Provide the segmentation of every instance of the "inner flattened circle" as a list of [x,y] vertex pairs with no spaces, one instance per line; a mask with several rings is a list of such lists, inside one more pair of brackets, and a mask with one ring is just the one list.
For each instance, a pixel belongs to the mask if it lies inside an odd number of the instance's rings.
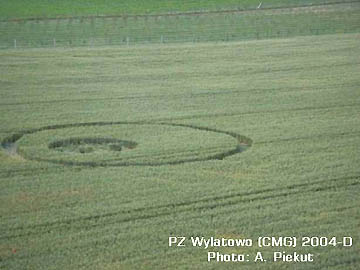
[[119,152],[125,148],[130,149],[134,149],[137,145],[137,143],[132,141],[116,139],[114,138],[92,137],[73,137],[68,139],[58,140],[54,141],[48,144],[48,148],[56,150],[62,152],[78,152],[82,154],[91,153],[95,151],[100,148],[102,150],[116,151]]

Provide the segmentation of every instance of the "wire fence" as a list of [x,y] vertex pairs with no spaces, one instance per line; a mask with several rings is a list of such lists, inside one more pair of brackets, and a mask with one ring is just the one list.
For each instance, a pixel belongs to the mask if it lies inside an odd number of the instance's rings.
[[297,36],[301,36],[346,33],[354,33],[354,31],[345,29],[328,30],[320,29],[311,29],[308,31],[293,31],[283,30],[272,32],[261,33],[257,32],[247,35],[237,35],[237,33],[224,33],[223,37],[216,36],[215,37],[190,35],[186,36],[172,37],[174,36],[162,36],[156,40],[154,37],[139,37],[133,38],[127,37],[115,36],[104,38],[97,38],[95,37],[86,39],[82,38],[77,39],[75,38],[70,39],[64,38],[40,39],[23,39],[23,38],[5,41],[7,42],[2,41],[0,45],[0,49],[14,49],[37,48],[58,48],[85,47],[108,46],[127,46],[153,44],[189,43],[212,42],[228,42],[235,41],[256,40],[265,39],[284,38]]
[[78,18],[19,21],[6,21],[0,22],[0,49],[79,47],[112,46],[130,46],[138,44],[151,44],[174,43],[220,42],[290,37],[299,36],[360,32],[360,2],[308,8],[273,10],[267,10],[252,12],[229,13],[171,16],[132,17],[94,18]]

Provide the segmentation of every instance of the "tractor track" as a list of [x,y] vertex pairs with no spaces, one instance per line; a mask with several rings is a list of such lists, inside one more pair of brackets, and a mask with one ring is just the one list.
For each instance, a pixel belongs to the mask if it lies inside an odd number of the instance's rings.
[[[120,96],[108,98],[96,98],[74,99],[41,100],[37,101],[18,102],[14,102],[0,103],[0,106],[8,106],[29,105],[46,104],[69,103],[100,101],[133,100],[143,100],[165,98],[169,99],[174,99],[185,98],[192,99],[198,97],[203,97],[225,95],[232,94],[252,93],[257,92],[262,93],[268,91],[279,90],[284,92],[314,90],[314,86],[305,87],[301,87],[295,86],[293,87],[287,87],[282,89],[276,88],[258,88],[246,90],[225,90],[219,91],[187,94],[163,95],[165,94],[157,95],[126,96]],[[252,72],[251,74],[265,73],[274,72],[280,72],[298,70],[307,70],[310,68],[317,68],[315,67],[308,67],[304,68],[290,68],[283,69],[269,70],[269,69],[257,72]],[[337,87],[349,87],[358,86],[358,83],[351,83],[345,84],[341,83],[343,84],[339,84],[328,86],[325,85],[315,89],[325,89]],[[347,63],[324,66],[327,67],[356,65],[360,65],[360,63]],[[323,66],[319,66],[318,68],[325,67]]]
[[[265,201],[276,198],[286,197],[299,194],[306,194],[353,187],[360,185],[360,176],[351,176],[315,181],[311,183],[305,183],[282,187],[283,188],[271,188],[247,192],[243,192],[226,195],[209,197],[198,200],[138,208],[126,210],[122,210],[113,212],[57,221],[11,228],[7,231],[31,230],[30,232],[22,234],[6,235],[0,236],[0,239],[9,239],[45,233],[58,229],[68,230],[70,228],[75,228],[82,229],[86,228],[139,221],[168,216],[175,214],[190,212],[207,211],[242,204],[259,201]],[[346,183],[339,184],[340,181],[346,181]],[[125,214],[130,216],[124,218]],[[156,212],[150,213],[155,210]]]

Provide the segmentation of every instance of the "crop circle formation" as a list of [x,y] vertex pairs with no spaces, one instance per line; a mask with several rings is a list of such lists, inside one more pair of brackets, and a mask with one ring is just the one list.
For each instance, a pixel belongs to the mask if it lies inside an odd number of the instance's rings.
[[2,147],[7,147],[16,143],[18,148],[18,153],[26,159],[65,165],[82,166],[149,166],[172,165],[190,162],[213,160],[219,160],[244,151],[253,144],[251,139],[237,133],[210,128],[186,124],[164,123],[129,122],[92,122],[88,123],[78,123],[46,126],[35,129],[26,130],[13,134],[2,141]]

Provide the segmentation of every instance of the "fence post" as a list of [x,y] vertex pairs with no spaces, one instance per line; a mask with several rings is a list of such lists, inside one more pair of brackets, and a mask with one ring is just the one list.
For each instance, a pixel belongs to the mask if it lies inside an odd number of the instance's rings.
[[127,46],[129,46],[129,36],[128,38],[127,36],[126,41]]
[[53,38],[53,46],[56,47],[56,40],[57,39]]
[[161,35],[161,43],[163,43],[164,42],[163,35]]
[[14,40],[14,47],[16,50],[17,47],[17,43],[15,38]]

